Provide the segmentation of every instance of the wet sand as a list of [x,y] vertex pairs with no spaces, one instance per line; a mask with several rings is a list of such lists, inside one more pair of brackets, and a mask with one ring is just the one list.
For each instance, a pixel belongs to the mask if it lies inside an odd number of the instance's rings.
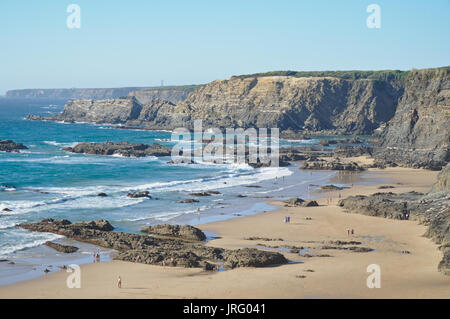
[[[427,228],[412,221],[400,221],[346,213],[337,204],[339,192],[343,198],[356,194],[368,194],[381,191],[403,192],[412,191],[427,192],[436,179],[437,172],[400,168],[389,168],[384,170],[372,169],[363,176],[378,179],[389,179],[392,189],[379,190],[377,185],[359,185],[356,180],[353,187],[335,192],[318,192],[312,195],[319,197],[319,207],[285,207],[281,202],[271,202],[280,209],[255,215],[200,225],[201,229],[216,232],[221,238],[210,241],[207,245],[235,249],[245,247],[254,247],[259,244],[274,246],[288,245],[307,248],[301,251],[309,255],[326,254],[332,257],[308,257],[288,252],[284,249],[279,249],[292,263],[276,267],[260,268],[241,268],[219,272],[205,272],[200,269],[190,269],[155,266],[118,261],[81,265],[81,289],[67,288],[66,279],[71,274],[61,271],[36,279],[0,287],[0,298],[450,298],[450,279],[437,271],[437,266],[442,256],[436,245],[422,236]],[[371,252],[359,253],[347,250],[321,249],[329,240],[362,241],[364,246],[376,249]],[[381,288],[368,288],[365,281],[369,275],[366,270],[369,264],[378,264],[381,268]],[[284,241],[244,240],[249,237],[282,238]],[[117,288],[117,276],[122,278],[122,289]],[[284,216],[291,216],[291,222],[287,224],[283,222]],[[346,235],[349,228],[356,230],[353,236]],[[331,204],[327,205],[328,197],[333,197]],[[338,184],[343,175],[332,182]],[[349,175],[344,178],[353,178]]]

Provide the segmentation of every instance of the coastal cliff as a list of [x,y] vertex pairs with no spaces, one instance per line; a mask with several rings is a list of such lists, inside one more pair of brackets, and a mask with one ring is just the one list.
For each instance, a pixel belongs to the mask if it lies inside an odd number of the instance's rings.
[[312,132],[323,131],[329,131],[337,133],[352,133],[357,134],[370,133],[382,123],[388,121],[394,114],[397,101],[402,92],[402,88],[385,82],[368,79],[351,80],[329,77],[264,76],[245,78],[234,77],[229,79],[214,81],[194,91],[182,102],[173,107],[161,107],[147,126],[163,129],[172,129],[179,126],[192,127],[194,119],[202,119],[206,125],[220,127],[277,127],[281,130],[288,130]]
[[147,87],[125,87],[123,88],[76,88],[68,89],[64,88],[60,89],[26,89],[10,90],[6,92],[6,98],[38,99],[59,99],[63,100],[76,99],[112,99],[126,96],[132,92],[144,89]]
[[[144,126],[151,129],[162,129],[169,130],[179,127],[193,128],[194,119],[202,119],[205,126],[226,127],[278,127],[281,131],[289,130],[315,133],[319,132],[333,134],[370,134],[381,125],[391,119],[395,112],[398,101],[403,92],[402,80],[394,79],[378,79],[364,78],[350,79],[325,76],[304,77],[290,76],[259,76],[255,77],[233,77],[229,79],[213,81],[192,91],[182,102],[175,103],[163,98],[155,98],[143,91],[131,93],[135,98],[137,103],[150,100],[141,108],[145,113],[136,116],[133,111],[129,116],[111,117],[115,120],[110,122]],[[50,119],[102,122],[108,123],[107,113],[114,108],[109,105],[117,102],[107,101],[93,101],[88,109],[82,105],[87,102],[79,101],[72,101],[67,104],[63,113]],[[98,113],[103,109],[101,119]]]
[[56,99],[60,100],[79,99],[92,99],[96,100],[109,99],[114,99],[129,96],[134,96],[142,104],[148,103],[155,98],[159,98],[174,103],[178,103],[185,99],[189,93],[199,86],[193,85],[188,86],[178,86],[156,87],[134,87],[112,88],[83,88],[61,89],[23,89],[7,91],[5,97],[8,98],[33,99]]
[[374,147],[374,156],[379,161],[407,166],[440,169],[450,160],[449,144],[450,140],[450,67],[445,67],[434,69],[414,70],[409,73],[405,83],[405,91],[398,105],[395,115],[380,134],[380,142]]
[[189,93],[193,92],[196,88],[201,87],[198,85],[192,85],[188,86],[172,86],[157,88],[151,88],[140,90],[133,91],[128,94],[128,96],[135,96],[139,103],[144,105],[149,103],[153,100],[157,99],[167,101],[171,103],[176,104],[186,99]]
[[70,122],[79,121],[77,122],[107,123],[118,124],[138,118],[142,108],[141,104],[139,104],[133,96],[128,98],[123,98],[103,100],[69,100],[66,105],[63,112],[52,116],[43,118],[38,116],[28,116],[28,119],[35,120],[49,120]]

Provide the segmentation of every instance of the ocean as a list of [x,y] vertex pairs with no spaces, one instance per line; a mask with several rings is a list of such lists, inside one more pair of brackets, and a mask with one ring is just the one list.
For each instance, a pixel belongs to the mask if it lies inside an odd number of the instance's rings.
[[[255,169],[247,165],[199,163],[191,164],[167,164],[170,158],[159,157],[127,158],[123,157],[76,154],[65,152],[61,148],[83,142],[127,141],[150,144],[154,142],[169,146],[173,145],[170,132],[118,129],[108,125],[97,125],[86,123],[65,123],[30,121],[25,119],[27,114],[50,115],[63,111],[64,101],[0,99],[0,139],[11,139],[30,148],[19,153],[0,153],[0,259],[43,265],[42,258],[60,255],[42,245],[49,240],[58,240],[61,236],[43,233],[33,233],[15,226],[19,224],[36,221],[46,218],[67,219],[73,222],[97,219],[107,219],[117,231],[138,232],[143,226],[164,223],[197,224],[252,214],[273,209],[267,202],[272,199],[283,199],[296,196],[306,198],[312,195],[306,192],[309,184],[319,187],[335,176],[335,172],[308,172],[300,170],[298,166]],[[197,198],[199,203],[179,203],[193,192],[201,192],[213,189],[221,194]],[[310,146],[317,144],[321,136],[310,140],[292,141],[281,140],[280,145]],[[153,199],[133,199],[126,196],[129,191],[149,191]],[[107,193],[107,197],[96,196],[99,192]],[[12,212],[1,212],[6,207]],[[3,272],[0,268],[0,285]],[[80,253],[89,254],[89,249]]]

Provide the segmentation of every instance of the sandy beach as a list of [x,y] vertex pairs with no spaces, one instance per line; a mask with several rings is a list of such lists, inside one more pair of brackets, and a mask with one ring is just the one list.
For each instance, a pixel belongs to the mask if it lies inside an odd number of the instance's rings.
[[[81,265],[81,289],[68,289],[65,282],[69,274],[63,271],[47,275],[37,279],[0,287],[0,298],[450,298],[450,279],[437,271],[437,266],[442,256],[436,245],[430,239],[423,237],[426,227],[413,221],[394,220],[347,213],[337,205],[339,193],[343,197],[358,194],[369,194],[381,191],[404,192],[410,191],[427,192],[436,179],[437,172],[416,169],[398,168],[382,169],[371,169],[365,173],[365,177],[388,179],[392,189],[380,190],[377,185],[359,185],[356,181],[353,187],[337,192],[320,192],[313,194],[319,203],[320,207],[286,207],[280,202],[270,202],[280,208],[274,211],[261,213],[253,216],[239,217],[223,221],[199,225],[201,229],[217,233],[220,238],[211,241],[206,245],[234,249],[259,245],[272,246],[302,246],[309,255],[330,255],[330,257],[308,257],[292,253],[287,250],[279,249],[292,263],[277,267],[263,268],[242,268],[217,272],[206,272],[200,269],[189,269],[174,267],[164,267],[118,261]],[[345,250],[332,250],[322,249],[325,242],[332,241],[360,241],[376,251],[362,253]],[[369,274],[366,270],[369,264],[378,264],[381,268],[381,288],[369,289],[365,283]],[[251,237],[277,239],[269,241],[244,239]],[[122,289],[117,288],[117,276],[122,278]],[[355,234],[348,237],[346,229],[355,229]],[[284,216],[291,216],[291,223],[283,223]],[[332,202],[327,204],[331,196]]]

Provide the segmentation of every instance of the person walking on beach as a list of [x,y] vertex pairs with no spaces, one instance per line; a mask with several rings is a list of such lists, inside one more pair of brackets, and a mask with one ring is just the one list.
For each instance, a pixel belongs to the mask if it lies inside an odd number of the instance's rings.
[[351,234],[353,237],[354,233],[354,229],[351,230]]
[[93,263],[97,262],[96,261],[96,255],[94,251],[93,253]]
[[347,234],[349,237],[350,233],[350,229],[347,229]]
[[118,280],[118,288],[121,288],[122,284],[121,278],[119,275]]

